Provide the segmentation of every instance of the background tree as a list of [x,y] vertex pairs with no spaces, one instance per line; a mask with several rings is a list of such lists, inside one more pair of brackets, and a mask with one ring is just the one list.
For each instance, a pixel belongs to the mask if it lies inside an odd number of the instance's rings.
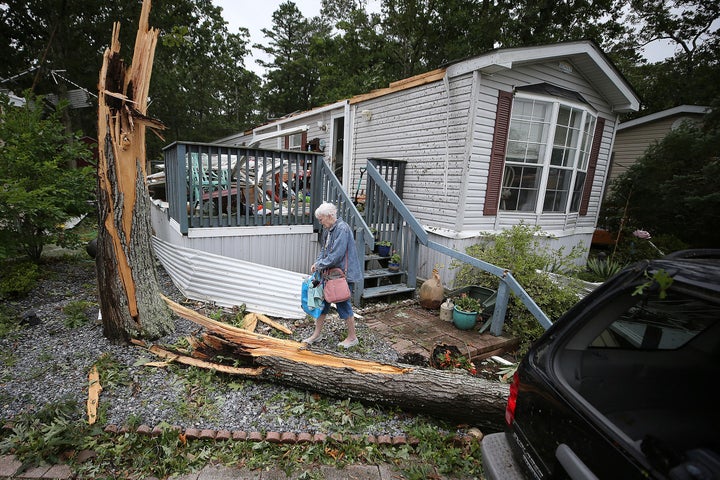
[[717,22],[720,17],[720,4],[716,2],[700,2],[692,0],[679,0],[671,3],[660,0],[644,1],[633,0],[627,20],[629,24],[636,26],[637,30],[628,34],[638,50],[655,41],[668,41],[676,46],[676,54],[665,61],[649,64],[641,59],[633,66],[629,66],[624,71],[643,100],[644,109],[634,115],[643,115],[685,104],[708,105],[720,95],[720,84],[716,81],[720,70],[720,39],[718,35]]
[[[720,222],[720,126],[716,115],[707,117],[703,127],[698,127],[685,123],[683,127],[672,131],[658,143],[651,146],[643,157],[634,164],[613,183],[611,194],[605,203],[601,214],[612,231],[619,231],[627,238],[634,229],[648,230],[653,236],[660,234],[671,235],[691,247],[717,247],[720,243],[720,230],[714,227]],[[714,105],[716,111],[720,106],[717,101]]]
[[587,39],[592,40],[604,49],[609,49],[618,37],[618,33],[625,33],[627,28],[619,21],[626,0],[612,0],[563,2],[524,0],[519,2],[513,2],[506,28],[501,42],[503,46],[526,46]]
[[268,45],[256,44],[255,47],[265,52],[272,59],[268,61],[258,60],[259,64],[268,69],[261,99],[261,108],[270,118],[279,117],[300,110],[307,110],[315,106],[317,88],[319,81],[319,74],[317,61],[308,55],[315,36],[328,37],[330,30],[328,26],[320,17],[308,20],[304,18],[294,2],[288,1],[281,4],[272,17],[273,28],[260,30],[269,39]]
[[63,225],[72,218],[91,212],[94,187],[93,168],[72,169],[67,166],[78,159],[89,161],[92,155],[86,144],[78,141],[78,134],[67,134],[61,121],[62,111],[66,106],[62,102],[57,110],[44,108],[45,103],[42,97],[35,97],[27,91],[25,107],[11,106],[7,96],[0,94],[0,184],[0,243],[7,254],[23,253],[36,262],[40,259],[44,246],[50,244],[65,246],[75,246],[77,239],[72,231],[63,229]]
[[[219,7],[215,7],[210,0],[156,0],[152,18],[160,31],[162,47],[158,49],[151,95],[150,113],[169,125],[165,140],[150,139],[149,157],[157,158],[160,154],[160,147],[179,138],[186,140],[211,140],[242,130],[257,123],[257,93],[261,80],[243,66],[248,53],[249,34],[246,28],[230,35]],[[9,0],[1,4],[0,11],[0,71],[0,87],[19,92],[30,87],[37,93],[65,96],[67,90],[81,87],[95,95],[102,54],[114,21],[127,25],[135,23],[140,13],[140,4],[134,0],[122,0],[98,3],[90,0],[60,1],[31,0],[27,2]],[[96,109],[90,108],[67,110],[65,120],[69,131],[81,128],[88,136],[96,136]],[[133,45],[133,32],[121,31],[119,40],[122,45]],[[66,80],[50,75],[52,70],[63,70],[62,75]],[[96,107],[96,98],[91,95],[90,100]]]
[[219,7],[214,7],[209,0],[183,2],[152,16],[158,18],[158,25],[164,25],[156,58],[150,94],[152,101],[149,107],[149,113],[163,121],[167,128],[165,141],[152,140],[150,156],[157,156],[159,147],[168,142],[177,140],[210,141],[235,133],[258,123],[262,119],[258,115],[257,106],[261,82],[258,76],[245,68],[245,59],[249,54],[249,31],[243,27],[236,33],[229,33]]
[[365,9],[365,2],[352,0],[323,0],[321,15],[333,29],[332,35],[316,35],[312,38],[311,53],[317,65],[319,76],[319,82],[316,92],[317,104],[326,104],[386,86],[394,79],[386,69],[385,52],[386,41],[380,30],[380,14],[369,14]]

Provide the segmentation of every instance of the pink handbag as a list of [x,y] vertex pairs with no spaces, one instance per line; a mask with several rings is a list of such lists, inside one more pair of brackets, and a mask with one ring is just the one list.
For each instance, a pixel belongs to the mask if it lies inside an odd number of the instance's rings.
[[343,270],[339,268],[333,268],[325,271],[323,274],[324,283],[323,288],[323,293],[325,301],[329,303],[339,303],[351,299],[351,293]]

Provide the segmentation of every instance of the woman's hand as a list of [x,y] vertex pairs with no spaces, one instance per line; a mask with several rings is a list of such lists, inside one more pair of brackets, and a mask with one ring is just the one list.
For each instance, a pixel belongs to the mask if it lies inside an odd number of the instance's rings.
[[314,273],[316,271],[316,267],[315,262],[311,267],[311,273]]

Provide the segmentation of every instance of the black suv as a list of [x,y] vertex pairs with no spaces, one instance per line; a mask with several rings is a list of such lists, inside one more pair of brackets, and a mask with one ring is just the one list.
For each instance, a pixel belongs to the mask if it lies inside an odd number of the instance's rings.
[[641,262],[625,269],[582,300],[547,330],[522,360],[514,377],[505,414],[506,431],[487,435],[481,443],[486,479],[663,479],[692,480],[720,478],[720,397],[718,390],[720,379],[720,250],[690,250],[675,253],[658,260]]

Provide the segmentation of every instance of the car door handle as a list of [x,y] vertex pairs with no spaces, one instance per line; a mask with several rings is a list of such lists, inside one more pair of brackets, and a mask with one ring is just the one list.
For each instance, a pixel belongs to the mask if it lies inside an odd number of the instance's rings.
[[590,470],[578,456],[574,453],[572,449],[565,444],[560,444],[557,448],[555,454],[558,460],[571,479],[576,480],[598,480],[598,477],[590,471]]

